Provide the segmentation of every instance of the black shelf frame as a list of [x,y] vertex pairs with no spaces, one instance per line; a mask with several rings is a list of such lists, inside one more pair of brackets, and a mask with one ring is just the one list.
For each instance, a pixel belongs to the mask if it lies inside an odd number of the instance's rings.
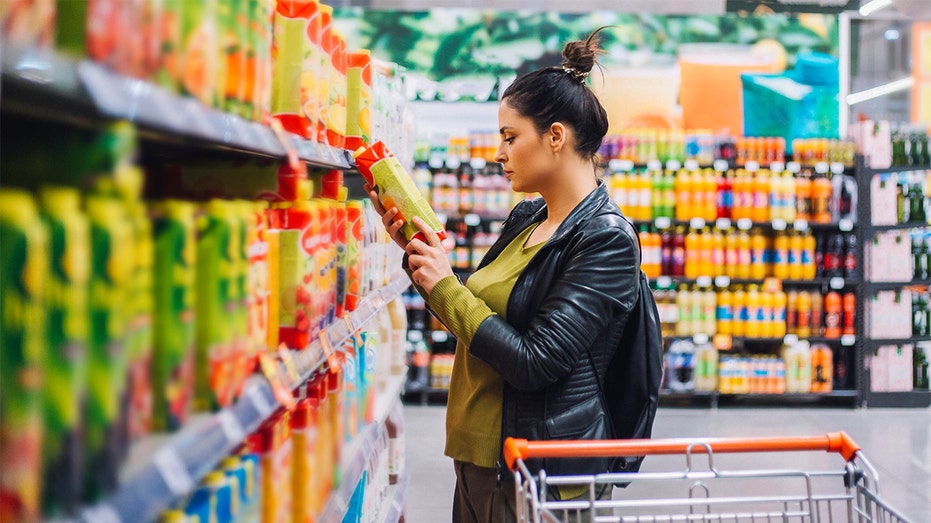
[[[865,280],[865,268],[861,262],[859,269],[861,276],[858,292],[856,329],[859,333],[855,361],[854,377],[859,394],[858,405],[862,407],[891,408],[926,408],[931,406],[931,392],[922,390],[898,392],[875,392],[870,389],[870,372],[868,359],[872,356],[873,349],[882,345],[899,345],[924,341],[931,341],[931,336],[882,339],[875,339],[868,336],[865,315],[869,297],[878,291],[899,289],[914,286],[931,286],[931,280],[922,280],[887,282],[876,282]],[[858,242],[859,260],[864,260],[869,241],[877,232],[903,230],[919,227],[930,227],[927,223],[917,222],[883,225],[873,225],[871,219],[871,182],[874,175],[931,170],[931,165],[893,166],[887,168],[875,169],[866,166],[862,156],[857,157],[856,177],[858,184],[858,195],[857,213],[860,241]]]
[[695,391],[681,392],[662,389],[659,396],[660,404],[665,407],[678,407],[705,406],[715,408],[722,406],[764,407],[807,406],[820,406],[827,407],[834,406],[855,407],[860,394],[855,390],[837,390],[825,393],[800,393],[766,394],[753,393],[747,394],[739,394],[721,393],[717,391]]

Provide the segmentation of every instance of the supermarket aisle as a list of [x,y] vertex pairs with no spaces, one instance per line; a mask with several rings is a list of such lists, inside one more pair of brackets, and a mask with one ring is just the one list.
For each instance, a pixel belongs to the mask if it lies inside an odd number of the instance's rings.
[[[660,408],[655,426],[654,437],[714,437],[792,435],[809,435],[844,430],[860,445],[867,457],[879,470],[883,498],[917,523],[931,520],[931,409],[867,409],[863,410],[786,408],[736,409],[698,409]],[[443,455],[445,406],[404,406],[408,469],[412,477],[407,498],[406,523],[431,523],[449,521],[454,478],[451,461]],[[760,463],[765,467],[796,467],[804,470],[819,469],[832,469],[840,463],[836,455],[811,453],[803,455],[793,454],[772,455],[773,463]]]

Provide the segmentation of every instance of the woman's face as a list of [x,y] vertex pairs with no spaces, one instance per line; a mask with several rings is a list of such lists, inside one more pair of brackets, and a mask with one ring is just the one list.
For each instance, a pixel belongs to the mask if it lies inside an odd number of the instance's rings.
[[521,115],[504,101],[499,105],[499,122],[501,142],[495,155],[495,161],[502,163],[506,178],[510,181],[513,190],[519,192],[539,192],[539,188],[549,176],[553,168],[552,150],[547,143],[546,134],[542,135],[537,132],[531,119]]

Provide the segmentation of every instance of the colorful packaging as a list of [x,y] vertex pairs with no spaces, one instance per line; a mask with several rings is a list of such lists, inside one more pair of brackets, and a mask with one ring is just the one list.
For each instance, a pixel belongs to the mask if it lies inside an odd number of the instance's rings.
[[153,429],[165,431],[174,431],[184,424],[188,417],[194,392],[195,320],[194,282],[196,255],[194,208],[192,203],[175,200],[167,200],[154,205],[153,231],[155,244],[153,273],[154,305],[153,326],[154,330],[153,383],[155,394],[153,408]]
[[82,450],[82,411],[87,383],[87,347],[89,330],[88,299],[90,268],[90,227],[88,219],[80,210],[81,195],[75,188],[50,186],[40,190],[40,200],[49,240],[49,265],[45,302],[48,345],[44,365],[45,380],[44,397],[45,427],[43,461],[43,511],[45,515],[58,515],[70,513],[77,509],[81,501],[83,455]]
[[43,367],[47,343],[43,302],[47,287],[45,279],[49,267],[47,234],[41,223],[34,201],[28,193],[6,187],[0,193],[0,245],[4,258],[0,273],[0,294],[3,300],[0,363],[0,520],[14,522],[38,521],[39,516],[43,430]]
[[336,274],[335,285],[336,289],[335,302],[335,314],[337,318],[342,317],[346,309],[346,298],[348,291],[348,265],[349,261],[347,245],[347,238],[348,234],[347,223],[348,210],[346,199],[348,192],[347,187],[341,187],[338,198],[333,202],[335,222]]
[[132,15],[133,7],[132,3],[122,0],[87,0],[86,37],[87,53],[89,58],[115,71],[125,74],[130,74],[132,70],[131,61],[133,49],[133,36],[139,29],[133,25],[133,19]]
[[233,233],[233,219],[231,205],[228,201],[214,199],[206,204],[197,218],[197,245],[195,279],[195,343],[196,349],[195,372],[195,391],[194,408],[201,411],[213,410],[230,405],[233,399],[233,355],[234,313],[239,304],[235,288],[236,255],[239,249],[238,238]]
[[332,34],[332,6],[320,3],[319,8],[319,25],[310,29],[319,31],[315,40],[319,44],[318,63],[317,70],[319,74],[317,85],[318,89],[317,98],[319,103],[318,107],[317,122],[318,132],[317,141],[321,143],[328,143],[328,137],[331,132],[329,111],[332,106],[330,102],[336,95],[331,96],[331,91],[335,93],[333,86],[336,77],[336,73],[332,58],[335,43]]
[[355,311],[363,294],[363,258],[362,254],[364,238],[364,207],[362,202],[358,200],[349,200],[347,204],[347,218],[346,222],[347,234],[346,250],[347,256],[346,282],[347,286],[345,307],[347,311]]
[[233,523],[251,523],[259,520],[259,479],[257,465],[258,457],[252,453],[240,456],[233,456],[223,459],[220,468],[227,477],[233,492],[231,514]]
[[220,31],[220,46],[221,60],[225,65],[223,96],[224,101],[223,110],[242,117],[248,117],[245,113],[246,102],[245,95],[248,30],[248,0],[229,0],[221,3],[221,10],[225,11]]
[[311,134],[310,122],[304,113],[302,105],[302,72],[306,58],[309,54],[309,41],[306,36],[306,26],[311,13],[316,11],[316,3],[308,3],[301,0],[277,0],[274,21],[271,107],[272,117],[280,121],[285,130],[308,139]]
[[178,78],[181,93],[196,98],[206,105],[216,106],[218,71],[218,43],[217,10],[218,0],[182,1],[181,33]]
[[379,141],[367,148],[356,151],[355,156],[356,165],[368,184],[375,188],[381,202],[387,208],[396,207],[399,211],[399,218],[406,221],[401,231],[408,240],[417,237],[423,239],[423,234],[410,220],[415,216],[419,216],[436,232],[441,240],[446,238],[446,232],[433,210],[404,168],[383,142]]
[[172,92],[180,92],[180,80],[182,72],[182,29],[184,13],[183,0],[163,0],[159,24],[161,49],[158,68],[155,75],[155,81],[162,87]]
[[369,145],[371,138],[372,71],[371,56],[370,51],[362,49],[358,51],[350,53],[347,75],[346,148],[354,151],[361,147],[365,147]]
[[[246,247],[248,259],[248,265],[246,277],[247,321],[247,335],[249,342],[249,352],[253,354],[263,350],[267,346],[270,316],[269,311],[269,284],[273,275],[269,262],[268,223],[266,213],[267,203],[263,202],[248,203],[252,207],[248,210],[250,218],[249,223],[246,229]],[[277,326],[275,333],[277,338]]]
[[320,84],[323,80],[322,74],[320,70],[322,49],[320,40],[321,36],[321,28],[320,5],[317,0],[305,0],[306,4],[303,11],[308,14],[304,31],[304,37],[306,41],[306,51],[302,67],[300,88],[301,96],[301,105],[304,117],[310,126],[308,139],[318,141],[321,134],[319,118],[320,108],[322,102],[318,97],[320,90]]
[[288,411],[271,419],[254,434],[249,437],[248,444],[250,451],[258,455],[261,478],[261,521],[265,523],[291,523],[292,513],[291,479],[292,469],[293,441],[291,437],[290,419],[291,415]]
[[299,402],[291,418],[291,427],[293,442],[293,472],[291,485],[293,498],[293,521],[302,523],[314,521],[319,514],[322,507],[322,502],[319,498],[317,484],[319,474],[318,465],[315,459],[315,448],[318,443],[317,439],[318,429],[318,399],[315,394],[313,397],[306,397]]
[[246,200],[236,200],[229,203],[233,215],[231,223],[231,238],[235,245],[230,253],[233,258],[233,283],[231,291],[232,308],[229,312],[232,319],[230,327],[231,333],[231,386],[233,398],[239,398],[243,384],[252,372],[257,348],[252,345],[249,335],[250,292],[249,281],[249,254],[250,228],[252,224],[254,203]]
[[331,47],[330,51],[331,71],[327,117],[327,143],[334,147],[345,148],[346,136],[347,108],[347,85],[348,55],[345,38],[335,27],[331,27]]
[[128,309],[128,286],[135,261],[134,257],[123,252],[124,247],[132,244],[132,229],[124,205],[114,197],[97,194],[87,196],[85,204],[91,227],[91,261],[89,307],[91,320],[88,371],[88,415],[85,428],[85,465],[86,497],[93,500],[116,487],[118,468],[127,450],[126,420],[121,419],[121,402],[126,394],[128,359],[127,341]]
[[[57,0],[56,5],[57,11],[55,25],[55,43],[56,49],[65,54],[78,58],[84,58],[87,53],[86,23],[88,2],[84,1]],[[9,38],[10,33],[4,29],[3,33]]]
[[[250,31],[252,44],[251,53],[252,59],[246,61],[252,63],[251,70],[253,77],[251,93],[253,108],[252,119],[264,123],[268,121],[271,111],[272,46],[273,36],[273,21],[275,5],[274,0],[248,0],[250,8]],[[247,75],[251,71],[247,65]],[[250,94],[247,87],[247,97]]]
[[48,49],[53,46],[55,37],[56,2],[52,0],[25,0],[18,2],[6,2],[0,3],[0,34],[3,34],[4,44],[11,44],[23,47],[36,47]]
[[214,471],[207,474],[204,478],[201,485],[190,495],[185,512],[189,515],[196,515],[201,522],[232,523],[233,519],[233,513],[234,494],[230,478],[221,471]]

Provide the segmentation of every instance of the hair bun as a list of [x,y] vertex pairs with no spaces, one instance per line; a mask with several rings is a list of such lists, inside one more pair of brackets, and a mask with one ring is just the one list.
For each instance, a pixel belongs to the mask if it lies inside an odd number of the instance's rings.
[[598,33],[606,27],[601,27],[592,32],[585,41],[579,40],[568,42],[564,47],[562,53],[563,60],[562,66],[566,73],[570,75],[577,80],[584,81],[591,71],[597,62],[597,56],[604,53],[599,44]]

